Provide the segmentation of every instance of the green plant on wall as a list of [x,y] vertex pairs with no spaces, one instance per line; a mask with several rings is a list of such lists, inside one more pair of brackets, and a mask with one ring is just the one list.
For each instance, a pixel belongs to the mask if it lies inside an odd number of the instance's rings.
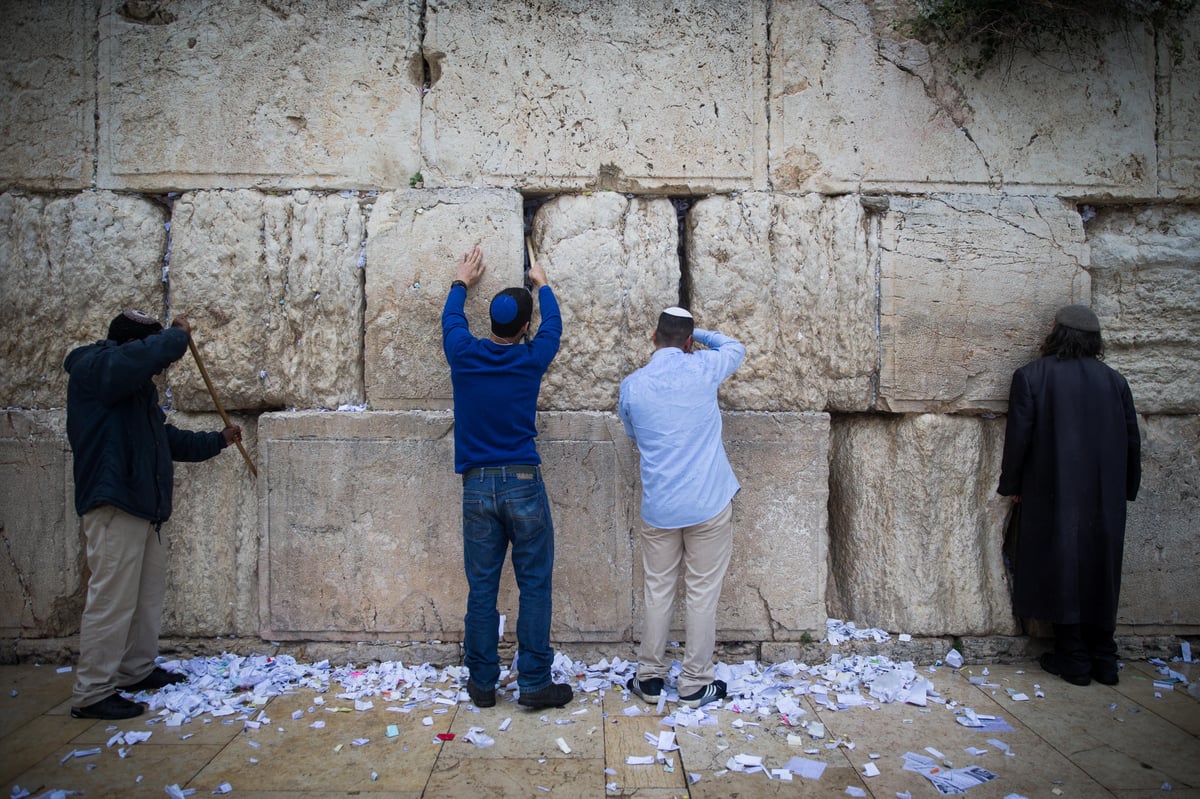
[[1145,24],[1169,37],[1170,51],[1177,62],[1182,55],[1182,42],[1178,35],[1179,25],[1187,19],[1198,0],[917,0],[916,14],[896,23],[896,29],[926,43],[960,47],[971,54],[963,56],[959,66],[980,73],[990,66],[1010,59],[1018,51],[1038,54],[1054,49],[1080,53],[1098,49],[1109,31],[1115,27]]

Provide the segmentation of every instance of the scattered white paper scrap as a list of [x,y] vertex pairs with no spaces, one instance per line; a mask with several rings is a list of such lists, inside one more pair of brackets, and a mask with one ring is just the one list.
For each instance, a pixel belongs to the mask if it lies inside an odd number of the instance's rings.
[[1189,642],[1183,641],[1181,644],[1181,653],[1183,662],[1189,663],[1193,662],[1192,657],[1191,646]]
[[974,756],[979,756],[987,753],[988,750],[975,747],[967,747],[963,750]]
[[953,669],[961,668],[964,663],[963,657],[957,650],[952,648],[948,651],[944,657],[944,662]]
[[565,754],[570,754],[572,750],[565,740],[561,737],[556,739],[556,743],[559,749]]
[[71,666],[65,666],[56,669],[56,672],[60,674],[69,673],[73,670]]
[[854,786],[847,786],[844,793],[852,797],[864,797],[867,795],[864,789]]
[[1029,701],[1029,696],[1024,693],[1014,693],[1010,698],[1014,701]]
[[792,757],[784,766],[788,771],[804,779],[816,780],[820,779],[826,767],[825,762],[804,758],[796,757]]
[[863,765],[863,776],[868,777],[875,777],[880,775],[880,770],[874,762],[869,761]]
[[639,756],[629,755],[626,759],[626,765],[650,765],[654,763],[655,759],[653,755],[645,756]]
[[217,795],[227,794],[232,793],[233,789],[231,784],[227,782],[217,785],[217,788],[212,791],[212,794]]
[[500,724],[498,728],[502,732],[508,730],[510,726],[512,721],[511,717],[506,717]]

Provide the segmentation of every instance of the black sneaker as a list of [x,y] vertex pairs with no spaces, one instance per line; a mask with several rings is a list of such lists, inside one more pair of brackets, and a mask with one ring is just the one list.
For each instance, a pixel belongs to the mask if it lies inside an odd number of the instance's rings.
[[573,691],[569,685],[563,684],[552,684],[536,692],[521,692],[518,701],[520,705],[533,708],[561,708],[570,702],[573,697]]
[[635,676],[628,681],[626,687],[633,693],[649,704],[657,704],[664,686],[664,680],[661,678],[652,678],[645,680],[640,680]]
[[1048,652],[1042,654],[1039,659],[1039,663],[1042,669],[1047,672],[1054,675],[1059,676],[1066,681],[1077,686],[1088,686],[1091,682],[1091,675],[1086,673],[1080,674],[1070,674],[1064,673],[1057,655],[1053,653]]
[[70,714],[73,718],[86,719],[121,720],[141,716],[145,711],[145,707],[141,704],[124,698],[119,693],[115,693],[91,705],[80,707],[71,707]]
[[168,685],[186,682],[188,678],[184,675],[170,672],[156,666],[149,674],[141,680],[133,684],[125,686],[119,686],[120,690],[134,692],[152,690],[157,690]]
[[496,702],[495,689],[486,689],[479,686],[468,680],[467,685],[467,690],[472,703],[478,708],[487,708],[495,706]]
[[725,698],[727,694],[727,684],[721,680],[714,680],[713,682],[693,693],[679,698],[680,703],[689,707],[696,708]]

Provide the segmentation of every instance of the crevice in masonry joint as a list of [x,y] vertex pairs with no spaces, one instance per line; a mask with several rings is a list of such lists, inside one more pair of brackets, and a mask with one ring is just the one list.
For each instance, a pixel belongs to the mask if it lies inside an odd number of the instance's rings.
[[[532,242],[535,248],[539,245],[534,239],[534,225],[537,213],[542,206],[556,195],[546,194],[548,195],[522,195],[523,211],[523,241]],[[526,288],[530,288],[527,275],[531,265],[529,248],[523,246],[524,256],[523,274],[526,275],[525,282]]]
[[689,264],[687,256],[687,216],[694,202],[693,198],[689,196],[679,196],[670,198],[675,211],[677,223],[677,256],[679,267],[679,289],[678,306],[691,310],[691,280]]

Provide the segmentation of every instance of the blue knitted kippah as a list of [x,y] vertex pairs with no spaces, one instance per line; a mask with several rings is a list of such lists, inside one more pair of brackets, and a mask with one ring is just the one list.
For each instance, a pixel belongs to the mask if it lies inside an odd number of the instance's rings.
[[511,296],[503,293],[494,298],[490,307],[490,315],[493,322],[500,325],[506,325],[511,323],[516,318],[519,309],[517,301]]

